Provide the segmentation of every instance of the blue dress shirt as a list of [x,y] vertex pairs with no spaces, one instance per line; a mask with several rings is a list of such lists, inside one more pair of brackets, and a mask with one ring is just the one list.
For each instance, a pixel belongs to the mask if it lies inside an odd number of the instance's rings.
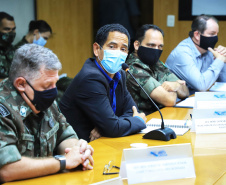
[[103,73],[107,80],[109,84],[110,88],[110,101],[112,108],[115,114],[116,112],[116,99],[115,90],[121,77],[120,73],[119,72],[115,73],[114,77],[113,78],[113,79],[108,76],[108,75],[101,67],[97,62],[95,59],[95,62],[100,71]]
[[[119,81],[121,78],[121,76],[119,72],[115,73],[114,77],[113,79],[108,76],[108,75],[101,67],[97,62],[95,59],[95,63],[101,72],[103,73],[107,80],[109,84],[110,88],[110,97],[111,101],[110,101],[112,108],[115,114],[116,112],[116,99],[115,90],[117,86]],[[144,124],[145,122],[141,117],[137,116],[134,117],[136,117],[142,121]]]
[[221,71],[224,66],[224,62],[218,59],[214,59],[214,58],[213,54],[209,51],[208,51],[202,55],[195,46],[195,45],[190,37],[179,43],[179,44],[171,53],[168,57],[166,61],[166,66],[181,79],[186,81],[187,84],[189,88],[190,94],[192,94],[196,91],[205,91],[209,89],[217,79]]

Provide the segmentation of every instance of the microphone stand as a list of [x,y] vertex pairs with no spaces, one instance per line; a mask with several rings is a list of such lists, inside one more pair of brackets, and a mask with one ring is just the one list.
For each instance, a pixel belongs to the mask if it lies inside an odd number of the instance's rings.
[[[157,109],[160,114],[162,122],[161,124],[161,128],[159,129],[153,130],[149,132],[144,135],[143,136],[144,139],[149,139],[158,140],[169,141],[170,139],[174,139],[176,138],[176,134],[175,133],[171,128],[165,127],[164,128],[164,123],[162,114],[159,108],[155,103],[150,97],[140,84],[138,82],[135,78],[131,73],[128,68],[127,66],[127,69],[125,69],[126,73],[127,71],[135,81],[146,95],[149,99],[154,105]],[[128,66],[127,64],[125,65]]]

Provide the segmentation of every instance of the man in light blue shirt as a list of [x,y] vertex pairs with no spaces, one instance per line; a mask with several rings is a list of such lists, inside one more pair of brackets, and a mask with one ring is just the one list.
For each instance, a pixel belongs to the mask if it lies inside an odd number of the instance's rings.
[[226,48],[222,46],[218,46],[217,48],[214,48],[218,40],[217,35],[219,31],[218,21],[214,17],[205,15],[201,15],[196,17],[191,26],[192,30],[189,34],[190,37],[184,40],[173,50],[169,56],[166,61],[166,66],[180,78],[180,79],[185,80],[189,88],[190,94],[192,94],[197,91],[205,91],[209,89],[218,78],[222,80],[220,81],[226,80],[225,74],[226,76]]

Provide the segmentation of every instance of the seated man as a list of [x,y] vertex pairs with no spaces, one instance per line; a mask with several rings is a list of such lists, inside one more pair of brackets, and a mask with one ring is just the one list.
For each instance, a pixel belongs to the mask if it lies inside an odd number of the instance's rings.
[[14,47],[12,46],[12,42],[14,41],[16,34],[16,26],[14,20],[14,18],[10,15],[4,12],[0,12],[0,81],[5,78],[8,77],[9,73],[9,71],[14,54]]
[[65,117],[60,113],[54,100],[57,95],[56,83],[58,79],[58,72],[61,68],[61,64],[55,54],[49,49],[33,44],[26,44],[17,50],[13,59],[8,78],[4,80],[0,83],[0,155],[0,181],[3,182],[36,177],[56,173],[61,170],[75,168],[81,164],[83,165],[83,170],[88,169],[92,169],[93,161],[92,157],[93,151],[92,147],[83,140],[78,140],[76,134],[71,126],[66,121]]
[[120,70],[122,63],[124,63],[127,56],[130,36],[127,30],[121,24],[109,24],[100,28],[97,33],[95,42],[93,45],[93,51],[96,58],[89,58],[85,63],[82,69],[75,77],[62,98],[60,104],[60,109],[67,119],[68,122],[73,126],[79,137],[89,141],[95,139],[101,135],[108,137],[118,137],[136,133],[142,129],[146,128],[146,123],[145,125],[146,118],[144,113],[137,113],[136,105],[126,87],[126,76],[124,71]]
[[[163,106],[174,106],[177,98],[183,99],[187,97],[189,93],[184,81],[180,80],[172,73],[171,73],[159,59],[161,55],[164,46],[163,37],[164,35],[162,30],[158,26],[150,24],[146,24],[141,27],[137,32],[136,37],[134,44],[134,53],[131,53],[129,57],[126,62],[129,66],[131,72],[149,95],[156,102],[160,108]],[[127,87],[133,98],[137,104],[139,109],[145,113],[145,114],[149,114],[156,110],[156,107],[149,101],[147,96],[143,92],[142,90],[129,74],[127,77]]]
[[214,17],[206,15],[200,15],[193,20],[191,27],[192,31],[190,31],[188,38],[184,40],[173,50],[169,56],[166,61],[166,66],[181,79],[186,81],[189,88],[190,94],[192,94],[197,91],[205,91],[209,89],[218,78],[222,70],[222,77],[220,76],[221,82],[223,78],[226,80],[225,76],[226,68],[226,48],[222,46],[218,46],[218,48],[213,49],[218,40],[218,36],[219,28],[218,21]]

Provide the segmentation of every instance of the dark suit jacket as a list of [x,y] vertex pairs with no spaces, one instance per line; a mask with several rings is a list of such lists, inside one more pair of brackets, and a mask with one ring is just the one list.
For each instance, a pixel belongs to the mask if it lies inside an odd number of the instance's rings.
[[109,84],[106,78],[103,73],[99,70],[95,63],[95,59],[89,58],[85,63],[83,67],[80,72],[76,75],[72,82],[66,91],[60,103],[60,108],[62,112],[65,116],[67,120],[72,126],[78,135],[78,137],[89,141],[90,132],[96,126],[100,132],[102,136],[111,137],[117,137],[124,136],[135,133],[146,127],[146,126],[142,120],[136,117],[133,117],[132,106],[136,106],[136,105],[128,91],[127,92],[126,83],[125,72],[120,69],[121,78],[119,82],[115,91],[116,97],[116,113],[113,112],[110,102],[110,89]]

